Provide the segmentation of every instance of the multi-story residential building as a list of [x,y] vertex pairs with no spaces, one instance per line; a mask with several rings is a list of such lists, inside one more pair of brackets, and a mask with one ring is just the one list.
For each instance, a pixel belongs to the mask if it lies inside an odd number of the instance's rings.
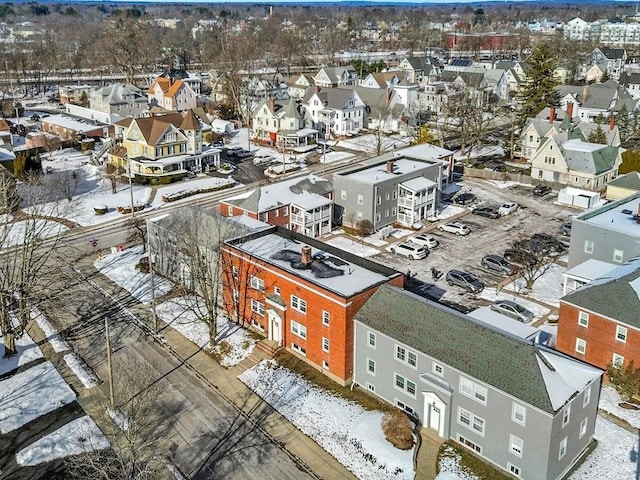
[[184,111],[197,108],[197,96],[193,89],[183,80],[174,80],[170,78],[162,77],[158,77],[148,91],[148,102],[151,107],[159,107],[167,111]]
[[353,316],[381,285],[388,283],[402,287],[403,275],[397,271],[288,230],[275,227],[225,242],[223,247],[226,269],[223,283],[225,308],[231,316],[261,332],[271,341],[300,357],[340,384],[345,385],[350,382],[353,372]]
[[608,21],[601,20],[590,23],[576,17],[565,24],[564,33],[565,38],[576,41],[587,41],[591,40],[604,45],[612,47],[624,47],[630,45],[636,45],[640,44],[640,25],[636,22],[624,22],[619,19]]
[[439,201],[439,193],[448,177],[447,173],[452,158],[453,152],[428,144],[424,144],[376,157],[369,165],[334,175],[333,179],[334,191],[334,215],[336,222],[354,228],[360,220],[369,220],[375,230],[397,222],[411,227],[434,215]]
[[564,31],[564,35],[566,39],[577,41],[589,41],[592,37],[592,27],[590,23],[583,20],[578,17],[572,19],[565,24]]
[[196,95],[200,95],[202,87],[202,79],[200,76],[192,74],[183,69],[179,68],[174,68],[169,70],[168,70],[159,75],[159,78],[164,78],[168,79],[173,83],[178,80],[180,80],[187,84],[193,91]]
[[574,267],[590,259],[594,259],[615,264],[621,264],[634,258],[640,256],[640,225],[637,218],[640,213],[640,193],[636,193],[628,197],[609,203],[601,207],[592,209],[573,217],[572,224],[568,263],[569,267]]
[[630,196],[640,191],[640,172],[633,171],[626,174],[620,175],[614,179],[607,183],[605,196],[606,200],[611,201],[619,200]]
[[84,101],[88,101],[90,93],[95,89],[92,85],[67,85],[65,86],[60,86],[59,91],[60,103],[65,104],[70,103],[78,105],[82,104]]
[[355,316],[354,384],[409,413],[432,433],[468,448],[479,457],[516,478],[531,480],[554,480],[563,478],[586,453],[593,438],[597,413],[602,371],[530,340],[511,335],[446,307],[390,285],[382,285]]
[[611,78],[618,80],[627,61],[626,49],[622,48],[596,47],[591,54],[591,61],[592,65],[602,65],[609,74]]
[[570,103],[574,105],[573,115],[583,122],[596,122],[599,117],[607,118],[619,112],[624,105],[628,113],[636,110],[638,102],[629,92],[614,80],[609,80],[599,84],[593,84],[581,86],[563,85],[555,88],[560,98],[560,103],[566,110],[566,106]]
[[312,91],[308,92],[302,103],[305,113],[306,126],[317,130],[321,138],[350,135],[354,132],[358,132],[361,128],[365,128],[368,123],[367,106],[355,90],[339,88],[323,88],[317,87]]
[[602,276],[561,298],[560,303],[556,349],[604,369],[611,364],[623,365],[633,362],[637,365],[640,361],[640,305],[637,285],[640,280],[640,259],[636,258],[616,268],[604,271]]
[[364,79],[360,81],[360,86],[367,88],[379,89],[382,88],[390,88],[392,89],[404,79],[404,73],[400,71],[389,71],[385,72],[379,72],[369,73]]
[[271,99],[262,101],[253,112],[253,133],[255,142],[275,146],[295,147],[317,142],[317,130],[304,128],[304,118],[302,110],[294,98],[289,98],[285,100],[279,100]]
[[306,95],[309,89],[314,85],[314,81],[312,76],[308,74],[301,74],[292,81],[289,86],[288,89],[289,96],[299,99],[303,99]]
[[260,187],[248,192],[225,199],[220,201],[220,214],[228,216],[245,215],[270,224],[284,227],[311,237],[327,234],[331,232],[333,204],[332,200],[333,188],[331,182],[315,175],[310,175],[306,177],[292,179]]
[[320,69],[317,74],[313,77],[314,85],[320,87],[354,86],[358,84],[358,76],[354,67],[350,65],[345,66],[331,67],[325,67]]
[[122,118],[130,117],[137,118],[142,117],[148,109],[148,101],[147,97],[142,90],[133,85],[117,83],[91,91],[89,97],[89,104],[91,109],[112,115],[117,115]]

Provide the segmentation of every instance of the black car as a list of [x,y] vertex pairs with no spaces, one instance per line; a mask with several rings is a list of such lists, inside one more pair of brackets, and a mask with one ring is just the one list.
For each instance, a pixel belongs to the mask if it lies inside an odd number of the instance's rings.
[[552,192],[552,191],[551,187],[544,185],[537,185],[533,190],[533,195],[542,197]]
[[251,157],[255,154],[254,153],[250,151],[243,150],[238,152],[237,152],[235,156],[238,158],[242,159]]
[[450,270],[446,275],[446,279],[447,283],[451,286],[455,285],[461,287],[465,289],[471,293],[477,293],[481,292],[484,288],[484,286],[477,278],[470,274],[470,273],[458,270]]
[[474,208],[471,213],[476,215],[483,216],[489,218],[496,219],[500,217],[500,215],[497,210],[494,209],[490,207],[477,207],[479,208]]
[[566,236],[570,236],[571,235],[571,231],[572,223],[570,222],[565,222],[561,225],[560,230],[561,234]]
[[454,203],[461,205],[468,205],[476,201],[476,197],[474,194],[470,193],[466,192],[468,193],[462,193],[458,195],[454,198]]

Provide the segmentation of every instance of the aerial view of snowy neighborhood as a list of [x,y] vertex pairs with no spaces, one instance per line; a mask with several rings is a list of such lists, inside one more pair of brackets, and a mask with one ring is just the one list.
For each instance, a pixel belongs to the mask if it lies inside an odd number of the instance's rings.
[[0,2],[0,480],[510,480],[630,480],[640,478],[640,16],[637,4],[605,1],[451,3],[286,2],[282,3],[87,2]]

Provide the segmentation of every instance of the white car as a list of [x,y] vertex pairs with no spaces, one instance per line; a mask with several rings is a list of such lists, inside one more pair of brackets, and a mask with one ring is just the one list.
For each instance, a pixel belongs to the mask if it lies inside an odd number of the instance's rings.
[[408,238],[408,241],[421,245],[430,249],[437,247],[439,243],[437,239],[432,236],[425,234],[418,234],[420,235],[413,236]]
[[507,202],[505,203],[504,203],[499,207],[498,212],[501,216],[505,216],[510,214],[514,212],[519,208],[519,204],[515,202]]
[[458,235],[467,235],[471,232],[468,226],[460,222],[449,222],[438,226],[439,230],[451,233]]
[[400,243],[394,244],[388,247],[388,250],[392,253],[402,255],[407,257],[411,259],[421,259],[426,258],[428,254],[427,250],[423,247],[414,243],[408,242],[402,242]]

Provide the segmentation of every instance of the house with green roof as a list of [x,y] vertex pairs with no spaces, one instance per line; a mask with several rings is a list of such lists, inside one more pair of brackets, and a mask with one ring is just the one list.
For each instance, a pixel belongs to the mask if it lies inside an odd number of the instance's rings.
[[534,342],[492,327],[461,313],[398,288],[385,285],[379,288],[355,316],[353,383],[405,411],[433,435],[455,442],[469,449],[480,458],[517,478],[532,480],[561,479],[585,455],[594,433],[602,370]]

